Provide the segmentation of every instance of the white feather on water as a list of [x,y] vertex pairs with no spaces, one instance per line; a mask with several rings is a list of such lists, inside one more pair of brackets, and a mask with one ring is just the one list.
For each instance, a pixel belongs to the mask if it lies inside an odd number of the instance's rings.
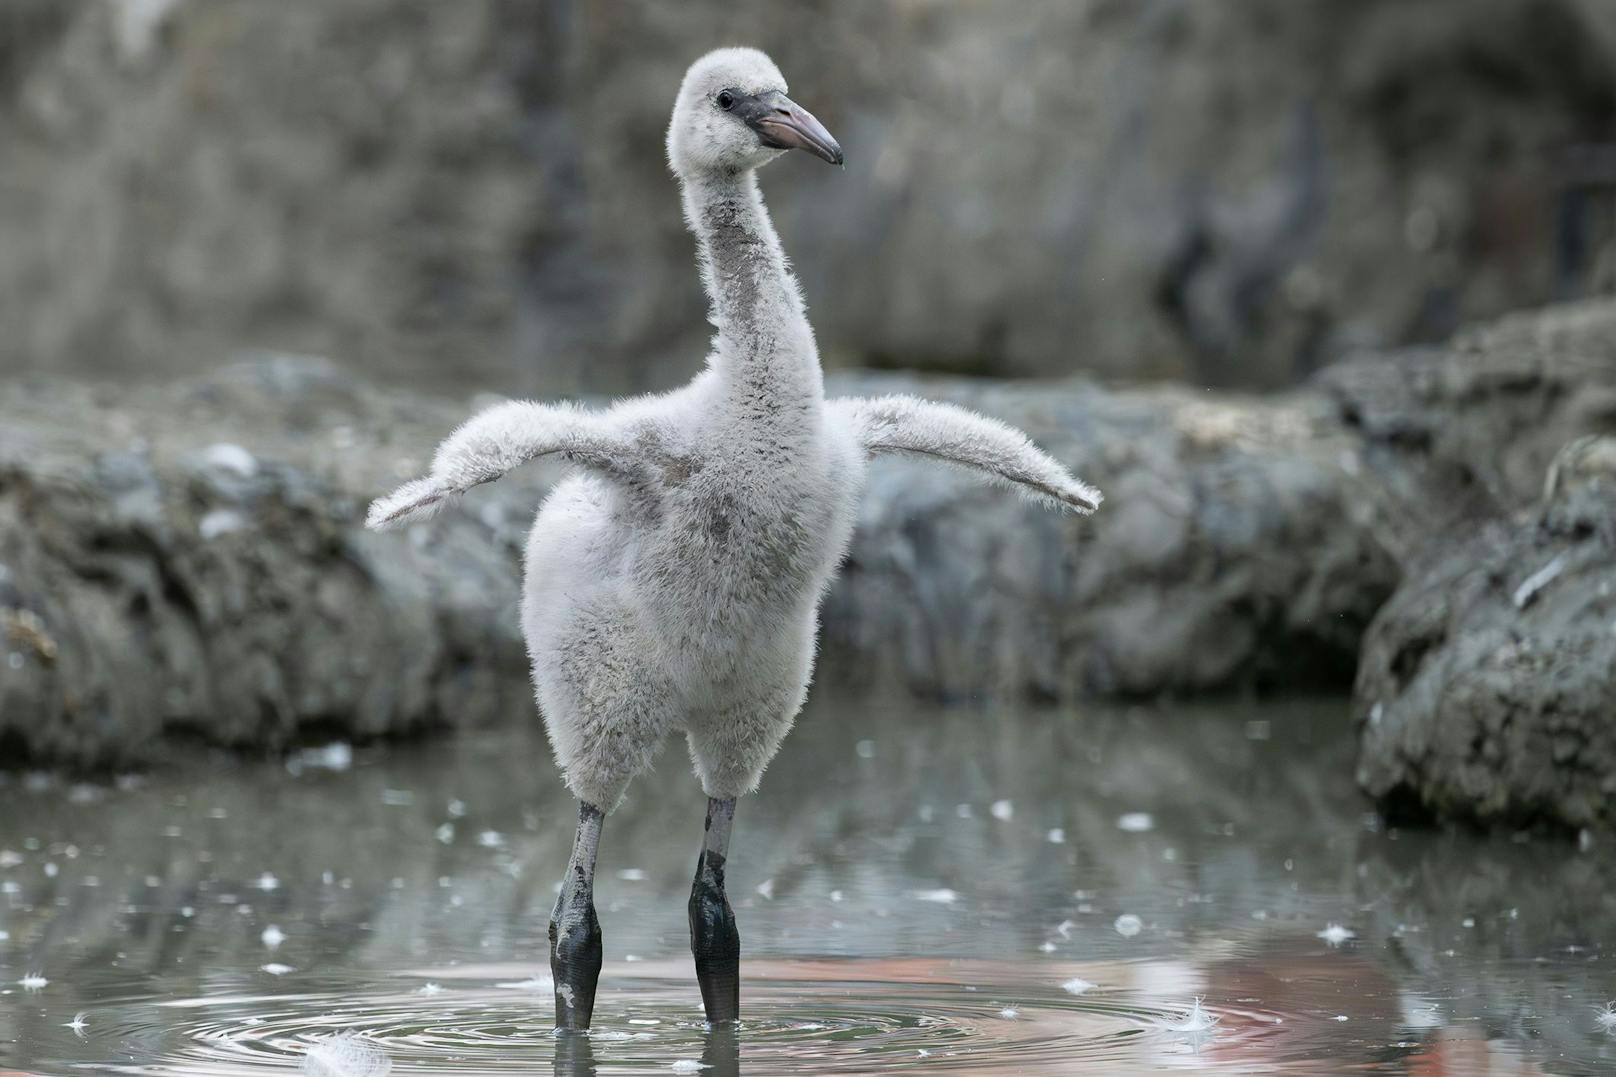
[[300,1072],[308,1077],[382,1077],[392,1072],[392,1063],[378,1047],[364,1041],[357,1033],[345,1032],[316,1042],[311,1045],[300,1067]]
[[1200,997],[1196,997],[1193,1001],[1190,1009],[1176,1022],[1169,1024],[1168,1028],[1172,1031],[1184,1033],[1202,1033],[1211,1030],[1218,1022],[1219,1018],[1204,1008]]
[[1604,1009],[1597,1014],[1596,1023],[1605,1033],[1616,1035],[1616,1004],[1607,1003]]
[[1316,937],[1324,941],[1330,946],[1336,947],[1357,937],[1355,932],[1337,923],[1328,923],[1324,929],[1316,933]]

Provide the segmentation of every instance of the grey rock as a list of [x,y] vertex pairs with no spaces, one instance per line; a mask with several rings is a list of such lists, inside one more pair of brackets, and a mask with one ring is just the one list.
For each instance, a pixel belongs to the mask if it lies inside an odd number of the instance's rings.
[[1325,400],[1311,393],[1261,399],[1173,390],[1112,391],[1088,384],[1025,384],[844,376],[833,381],[832,392],[863,393],[909,390],[963,404],[1016,424],[1105,493],[1107,501],[1092,519],[1062,517],[1017,504],[1013,496],[925,463],[877,460],[848,563],[826,603],[824,648],[830,672],[892,673],[918,692],[953,699],[986,696],[1062,699],[1094,695],[1139,696],[1238,689],[1338,690],[1350,682],[1361,631],[1397,581],[1397,564],[1381,545],[1355,439],[1336,423]]
[[1616,743],[1610,735],[1616,653],[1616,559],[1611,545],[1616,416],[1616,304],[1585,303],[1520,314],[1460,335],[1450,347],[1342,364],[1319,379],[1348,426],[1362,435],[1364,467],[1374,476],[1384,541],[1403,567],[1402,583],[1366,632],[1355,689],[1362,732],[1359,783],[1394,815],[1504,825],[1543,823],[1573,828],[1610,824],[1616,784]]
[[1382,501],[1386,543],[1404,560],[1415,560],[1432,537],[1472,531],[1475,521],[1504,517],[1531,507],[1542,493],[1546,469],[1563,446],[1581,436],[1616,431],[1616,303],[1592,301],[1520,313],[1463,331],[1444,347],[1364,356],[1327,368],[1315,381],[1333,403],[1344,426],[1361,436],[1364,464]]
[[1494,522],[1466,541],[1429,551],[1369,627],[1356,687],[1363,719],[1359,783],[1397,818],[1458,820],[1490,825],[1546,825],[1576,829],[1616,824],[1616,604],[1616,468],[1616,439],[1573,442],[1557,470],[1549,498],[1525,519]]
[[449,428],[454,411],[361,388],[320,365],[281,362],[239,367],[202,382],[125,392],[68,383],[11,385],[0,396],[0,699],[0,762],[37,758],[84,765],[118,764],[150,757],[165,737],[190,736],[214,744],[271,749],[334,732],[361,739],[437,726],[487,723],[531,703],[516,626],[517,569],[507,534],[461,516],[406,543],[371,535],[357,526],[365,497],[397,475],[419,468],[432,431]]

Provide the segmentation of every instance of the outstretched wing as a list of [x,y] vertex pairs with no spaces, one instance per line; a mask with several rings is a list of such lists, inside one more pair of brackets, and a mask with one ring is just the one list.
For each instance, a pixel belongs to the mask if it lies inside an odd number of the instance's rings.
[[1026,435],[1011,426],[957,406],[901,395],[875,398],[847,398],[830,401],[829,406],[849,424],[867,454],[900,453],[934,458],[981,473],[991,480],[1012,485],[1037,501],[1089,514],[1102,502],[1101,492],[1073,476],[1064,466],[1034,445]]
[[594,470],[621,478],[631,467],[629,444],[608,416],[571,405],[549,405],[517,401],[496,405],[469,419],[438,447],[428,476],[409,482],[371,504],[366,523],[372,530],[384,530],[431,517],[456,497],[475,486],[498,479],[513,468],[541,457],[557,455]]

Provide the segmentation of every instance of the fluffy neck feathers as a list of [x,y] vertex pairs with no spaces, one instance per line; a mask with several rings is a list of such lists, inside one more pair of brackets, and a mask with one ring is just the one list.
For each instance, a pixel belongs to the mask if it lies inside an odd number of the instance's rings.
[[684,180],[682,190],[686,218],[697,239],[701,271],[717,336],[710,362],[731,389],[753,410],[766,411],[779,420],[781,408],[805,399],[822,397],[822,380],[817,351],[800,292],[760,194],[753,171],[731,175],[707,174]]

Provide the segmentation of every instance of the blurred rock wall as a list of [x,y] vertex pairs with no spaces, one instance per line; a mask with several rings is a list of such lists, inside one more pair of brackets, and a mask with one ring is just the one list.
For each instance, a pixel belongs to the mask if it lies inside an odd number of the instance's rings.
[[849,150],[846,174],[803,159],[775,165],[765,183],[831,362],[1001,374],[1092,372],[1246,386],[1286,385],[1346,348],[1443,337],[1457,322],[1609,284],[1611,193],[1596,182],[1567,201],[1566,152],[1616,138],[1616,6],[1605,0],[999,0],[991,2],[572,4],[551,0],[327,0],[315,5],[213,0],[0,0],[0,367],[128,376],[193,372],[242,347],[331,354],[381,380],[535,393],[663,387],[690,375],[706,342],[701,300],[660,139],[681,70],[705,48],[741,40],[765,46]]

